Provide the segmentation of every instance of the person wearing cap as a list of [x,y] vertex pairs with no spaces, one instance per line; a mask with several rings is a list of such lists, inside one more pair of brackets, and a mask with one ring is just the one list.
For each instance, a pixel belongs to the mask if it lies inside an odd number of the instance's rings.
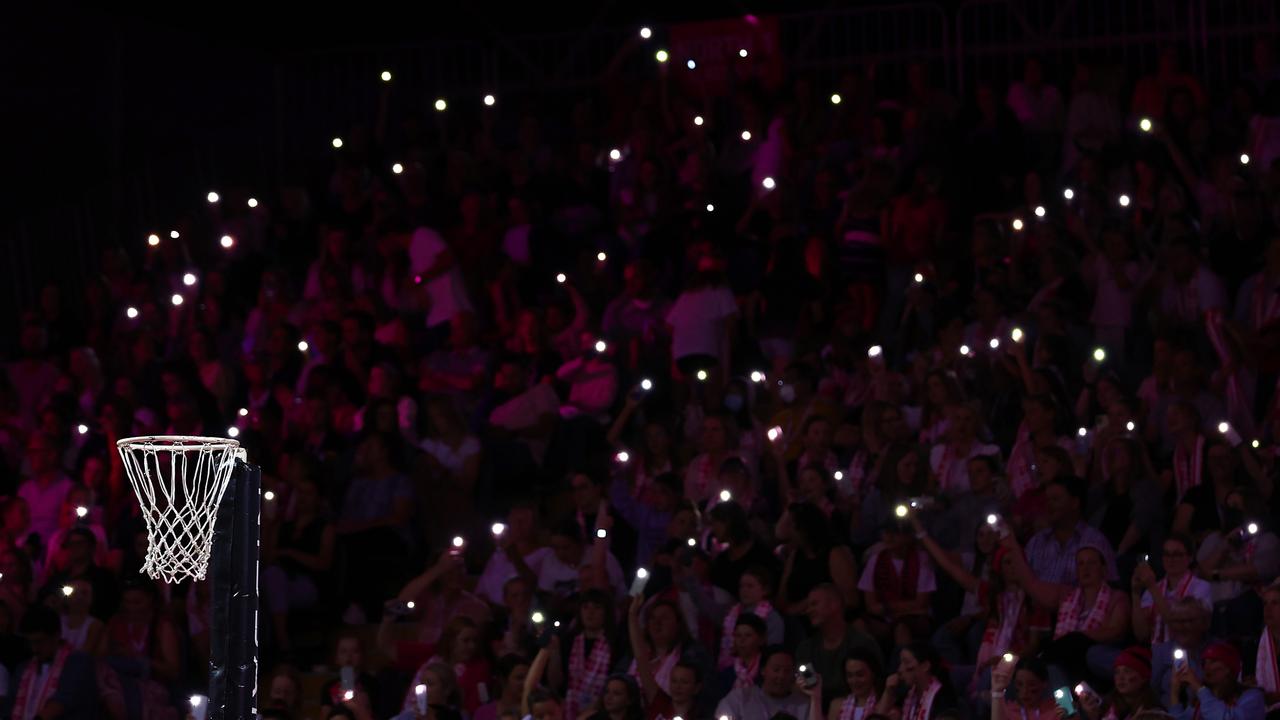
[[1265,700],[1261,690],[1242,686],[1239,680],[1242,664],[1240,653],[1236,647],[1226,642],[1215,642],[1206,647],[1201,654],[1204,676],[1203,682],[1185,663],[1175,670],[1169,696],[1170,712],[1176,720],[1262,720],[1266,714]]
[[1125,720],[1147,710],[1157,710],[1161,708],[1159,697],[1151,686],[1152,664],[1152,654],[1150,649],[1144,646],[1135,645],[1125,649],[1115,659],[1113,669],[1113,691],[1103,698],[1092,692],[1078,693],[1081,708],[1086,720],[1099,720],[1103,718]]

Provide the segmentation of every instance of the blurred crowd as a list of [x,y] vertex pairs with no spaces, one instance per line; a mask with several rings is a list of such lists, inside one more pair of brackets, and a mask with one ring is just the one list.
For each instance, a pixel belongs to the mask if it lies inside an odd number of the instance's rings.
[[46,287],[17,321],[0,391],[0,699],[16,718],[180,718],[204,689],[211,605],[207,582],[162,583],[140,575],[147,528],[114,444],[130,435],[234,436],[263,470],[261,717],[594,720],[914,720],[1080,716],[1086,720],[1261,720],[1280,700],[1280,537],[1280,393],[1280,64],[1261,42],[1234,84],[1206,88],[1169,49],[1145,70],[1087,61],[1049,69],[1033,58],[1011,83],[980,81],[954,98],[919,64],[858,69],[828,88],[759,61],[717,93],[702,92],[659,64],[651,80],[564,99],[529,95],[440,111],[427,99],[382,104],[315,152],[317,172],[280,187],[223,187],[179,209],[134,245],[104,251],[97,277]]

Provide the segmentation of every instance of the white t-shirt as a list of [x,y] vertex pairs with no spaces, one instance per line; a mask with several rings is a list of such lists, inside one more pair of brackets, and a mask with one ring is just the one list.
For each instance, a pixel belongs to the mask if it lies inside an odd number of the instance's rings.
[[[917,575],[916,594],[935,592],[937,588],[935,572],[929,557],[923,550],[917,550],[919,571]],[[875,585],[875,570],[880,554],[885,551],[881,545],[868,557],[858,584],[858,589],[867,593],[875,593],[877,589]],[[890,558],[896,572],[901,573],[905,564],[903,560],[895,558]]]
[[420,444],[421,449],[436,460],[444,468],[455,475],[461,473],[468,458],[479,453],[481,449],[479,441],[475,436],[467,435],[457,449],[442,441],[431,438],[423,439]]
[[[545,557],[538,574],[538,590],[545,592],[550,592],[559,598],[569,597],[580,590],[581,569],[589,566],[592,550],[589,546],[583,549],[582,567],[571,567],[561,562],[554,553],[550,553]],[[622,597],[626,592],[622,570],[616,558],[611,552],[607,554],[607,571],[609,583],[617,597]]]
[[[426,323],[428,327],[434,327],[450,321],[459,312],[470,311],[472,307],[467,296],[464,280],[457,265],[426,283],[431,305],[428,311]],[[411,274],[416,275],[423,272],[432,266],[439,255],[449,249],[447,243],[434,229],[420,226],[413,234],[409,250]]]
[[[1184,597],[1196,598],[1206,610],[1211,612],[1213,608],[1212,588],[1209,582],[1201,578],[1193,576]],[[1151,608],[1154,604],[1150,590],[1143,592],[1141,600],[1141,608]],[[1166,587],[1166,599],[1172,603],[1178,599],[1172,594],[1176,591],[1176,586]]]
[[[944,442],[933,446],[930,453],[930,468],[938,476],[940,492],[950,495],[970,491],[970,482],[968,472],[968,460],[975,457],[986,455],[1002,458],[1001,451],[997,446],[978,443],[974,442],[965,458],[956,457],[948,452],[949,444]],[[943,467],[945,457],[946,467]]]
[[673,328],[673,358],[678,358],[700,354],[721,358],[724,350],[722,346],[724,321],[738,311],[733,295],[727,287],[718,286],[687,291],[681,294],[668,312],[666,320]]
[[1167,283],[1161,297],[1161,310],[1166,314],[1184,322],[1199,322],[1205,312],[1211,309],[1225,309],[1227,305],[1226,292],[1221,279],[1204,265],[1200,265],[1190,279],[1185,284],[1174,282]]
[[1128,279],[1130,286],[1126,291],[1116,281],[1114,272],[1110,263],[1103,255],[1099,254],[1089,259],[1090,267],[1088,267],[1095,279],[1094,301],[1090,321],[1095,326],[1117,327],[1126,328],[1130,326],[1132,311],[1132,302],[1142,276],[1141,267],[1136,263],[1131,261],[1124,263],[1122,271]]
[[[475,594],[497,605],[503,605],[503,592],[505,584],[518,574],[514,565],[504,551],[494,551],[487,563],[474,589]],[[538,576],[546,559],[553,556],[551,548],[542,547],[523,557],[524,563]]]

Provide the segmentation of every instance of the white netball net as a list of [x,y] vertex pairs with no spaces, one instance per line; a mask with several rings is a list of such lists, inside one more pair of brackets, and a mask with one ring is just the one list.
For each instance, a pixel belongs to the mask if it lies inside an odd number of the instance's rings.
[[224,438],[176,436],[149,436],[121,439],[116,443],[126,472],[140,503],[148,535],[148,544],[143,569],[150,577],[176,583],[188,578],[202,580],[206,574],[211,554],[214,527],[220,501],[230,482],[236,459],[244,459],[244,452],[237,441]]

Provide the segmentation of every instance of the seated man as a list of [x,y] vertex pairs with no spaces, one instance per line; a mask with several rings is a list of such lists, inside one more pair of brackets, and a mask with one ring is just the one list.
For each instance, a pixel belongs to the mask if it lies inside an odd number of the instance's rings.
[[796,691],[796,664],[791,652],[784,648],[774,646],[766,652],[762,665],[762,684],[757,687],[754,683],[740,684],[721,700],[716,709],[716,717],[727,717],[737,720],[770,720],[780,714],[802,720],[808,717],[809,699]]
[[61,620],[55,611],[42,605],[35,605],[25,613],[20,628],[30,646],[32,658],[19,670],[13,717],[17,720],[34,720],[38,718],[57,718],[64,720],[97,717],[98,698],[93,661],[87,654],[74,651],[61,640]]

